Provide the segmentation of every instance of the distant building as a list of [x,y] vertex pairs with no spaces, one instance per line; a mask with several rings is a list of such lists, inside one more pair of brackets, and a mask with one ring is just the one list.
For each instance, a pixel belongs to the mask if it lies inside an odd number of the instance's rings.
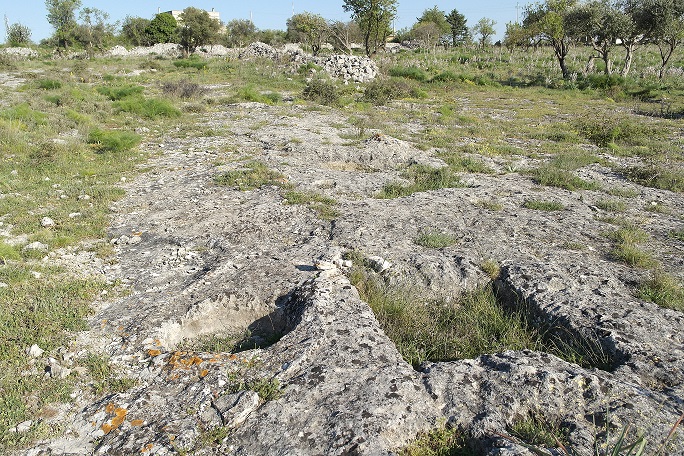
[[[182,15],[183,11],[179,10],[173,10],[162,12],[158,8],[158,14],[160,13],[171,14],[179,23],[181,22],[180,17]],[[206,12],[209,14],[210,18],[214,19],[220,23],[220,13],[215,11],[213,7],[211,10]]]

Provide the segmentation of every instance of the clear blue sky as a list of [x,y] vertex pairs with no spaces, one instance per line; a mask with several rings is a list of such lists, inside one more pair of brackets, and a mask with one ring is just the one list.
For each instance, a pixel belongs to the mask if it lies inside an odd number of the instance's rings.
[[[83,6],[98,8],[108,13],[112,22],[121,20],[127,15],[151,18],[159,11],[181,10],[188,6],[192,6],[208,10],[212,8],[221,13],[221,20],[225,22],[235,18],[246,19],[252,18],[258,29],[284,29],[287,18],[292,14],[293,6],[292,0],[253,0],[249,1],[203,0],[159,0],[155,2],[127,0],[112,1],[100,0],[82,0]],[[486,17],[496,21],[497,39],[503,37],[506,22],[515,22],[517,13],[522,14],[523,8],[529,1],[504,0],[482,1],[420,1],[398,0],[398,17],[394,24],[396,28],[410,27],[425,9],[436,6],[448,13],[455,8],[467,17],[467,26],[472,27],[479,19]],[[32,31],[32,39],[36,42],[51,35],[53,31],[46,19],[46,10],[44,0],[3,0],[0,11],[12,23],[19,22],[29,27]],[[306,11],[319,14],[328,19],[349,20],[349,15],[342,10],[343,0],[294,0],[294,12],[298,13]],[[4,22],[1,28],[0,42],[4,42],[6,36]]]

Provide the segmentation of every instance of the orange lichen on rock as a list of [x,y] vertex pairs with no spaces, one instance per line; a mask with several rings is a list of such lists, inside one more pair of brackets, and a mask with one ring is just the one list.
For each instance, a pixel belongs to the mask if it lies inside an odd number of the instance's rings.
[[233,354],[232,353],[229,357],[230,360],[236,360],[238,358],[237,355]]
[[108,403],[105,408],[105,412],[109,414],[114,413],[114,412],[116,409],[116,405],[112,403]]
[[114,413],[115,416],[112,418],[111,422],[103,424],[101,428],[105,434],[107,434],[121,425],[125,420],[127,414],[127,410],[122,408],[117,408],[111,403],[106,406],[105,411],[108,413]]
[[157,349],[151,349],[147,351],[147,352],[150,357],[155,357],[160,355],[161,353],[161,351]]
[[204,378],[207,374],[208,376],[209,371],[207,369],[203,369],[199,374],[200,378]]
[[144,423],[144,421],[140,419],[136,419],[131,421],[130,422],[131,426],[136,426],[134,427],[142,426]]
[[143,453],[151,451],[154,445],[153,443],[148,443],[141,449],[141,453]]

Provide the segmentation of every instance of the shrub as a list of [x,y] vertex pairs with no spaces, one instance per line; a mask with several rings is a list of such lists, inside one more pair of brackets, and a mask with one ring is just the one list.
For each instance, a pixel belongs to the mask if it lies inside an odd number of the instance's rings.
[[180,80],[182,81],[170,82],[166,82],[162,84],[162,90],[165,94],[177,97],[183,99],[188,99],[201,96],[207,92],[207,89],[196,83],[191,82],[187,80]]
[[413,442],[398,452],[399,456],[464,456],[472,454],[472,450],[468,446],[466,437],[459,429],[455,428],[444,427],[438,428],[426,433],[419,434]]
[[141,141],[141,137],[134,133],[126,131],[106,130],[95,129],[90,131],[87,140],[88,144],[93,144],[94,148],[100,152],[120,152],[128,150],[138,145]]
[[62,83],[60,81],[48,79],[41,79],[36,81],[36,84],[39,89],[50,90],[60,89],[62,87]]
[[99,93],[109,98],[110,100],[115,101],[119,100],[135,95],[139,95],[144,91],[144,87],[140,86],[135,86],[130,85],[126,86],[118,87],[103,86],[97,87],[96,90]]
[[390,69],[389,72],[390,76],[401,77],[415,80],[420,82],[424,82],[428,80],[428,74],[423,70],[414,66],[405,68],[403,67],[395,67]]
[[382,105],[392,100],[420,95],[405,81],[391,80],[386,80],[379,79],[371,82],[366,85],[362,100],[370,102],[376,105]]
[[639,228],[632,226],[625,226],[609,234],[615,244],[611,252],[612,256],[616,259],[630,266],[644,268],[656,266],[656,262],[651,254],[641,249],[638,244],[647,241],[649,238],[648,234]]
[[625,81],[624,77],[616,74],[609,75],[603,74],[591,74],[579,81],[578,86],[582,89],[588,88],[601,89],[608,89],[624,85]]
[[612,212],[624,212],[628,206],[624,202],[615,200],[600,200],[595,203],[595,206],[605,211]]
[[611,144],[618,143],[637,145],[648,139],[662,136],[662,132],[657,129],[639,123],[627,117],[615,115],[613,116],[595,114],[580,119],[575,122],[575,127],[581,135],[599,147],[607,147]]
[[127,112],[139,115],[143,117],[151,118],[162,117],[180,117],[182,113],[169,102],[164,100],[156,99],[145,99],[141,97],[128,97],[114,103],[115,108],[123,112]]
[[334,207],[337,203],[334,199],[314,192],[301,192],[292,190],[285,193],[285,204],[294,205],[305,205],[314,211],[322,220],[333,220],[339,216],[339,212]]
[[42,125],[46,124],[47,114],[31,109],[28,103],[22,103],[4,110],[0,112],[0,118],[8,120],[20,120],[26,123],[37,125]]
[[308,83],[303,92],[303,97],[308,100],[321,104],[331,106],[335,106],[340,104],[340,96],[339,91],[335,83],[329,80],[313,79]]

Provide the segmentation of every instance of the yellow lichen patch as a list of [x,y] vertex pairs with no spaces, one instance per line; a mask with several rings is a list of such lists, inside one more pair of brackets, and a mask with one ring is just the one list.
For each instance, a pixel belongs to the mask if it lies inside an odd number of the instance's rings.
[[138,426],[142,426],[144,423],[144,421],[140,419],[136,419],[131,421],[130,422],[131,426],[138,427]]
[[114,413],[114,412],[116,409],[116,405],[112,403],[108,403],[105,408],[105,412],[109,414]]
[[232,354],[229,356],[230,361],[231,360],[237,360],[238,357],[236,356],[238,355]]
[[150,357],[155,357],[160,355],[161,353],[161,351],[157,349],[151,349],[147,351],[147,352]]
[[148,452],[151,451],[154,445],[155,444],[149,443],[144,446],[143,447],[140,451],[142,453]]
[[154,345],[157,346],[161,346],[162,344],[160,340],[158,339],[154,339]]
[[109,424],[110,423],[106,423],[101,426],[101,430],[106,434],[108,434],[113,428],[114,427]]
[[117,427],[121,425],[124,421],[127,413],[127,409],[117,408],[115,411],[115,416],[111,421],[111,423],[113,427]]
[[200,378],[204,378],[207,374],[208,376],[209,371],[207,369],[203,369],[199,374]]

